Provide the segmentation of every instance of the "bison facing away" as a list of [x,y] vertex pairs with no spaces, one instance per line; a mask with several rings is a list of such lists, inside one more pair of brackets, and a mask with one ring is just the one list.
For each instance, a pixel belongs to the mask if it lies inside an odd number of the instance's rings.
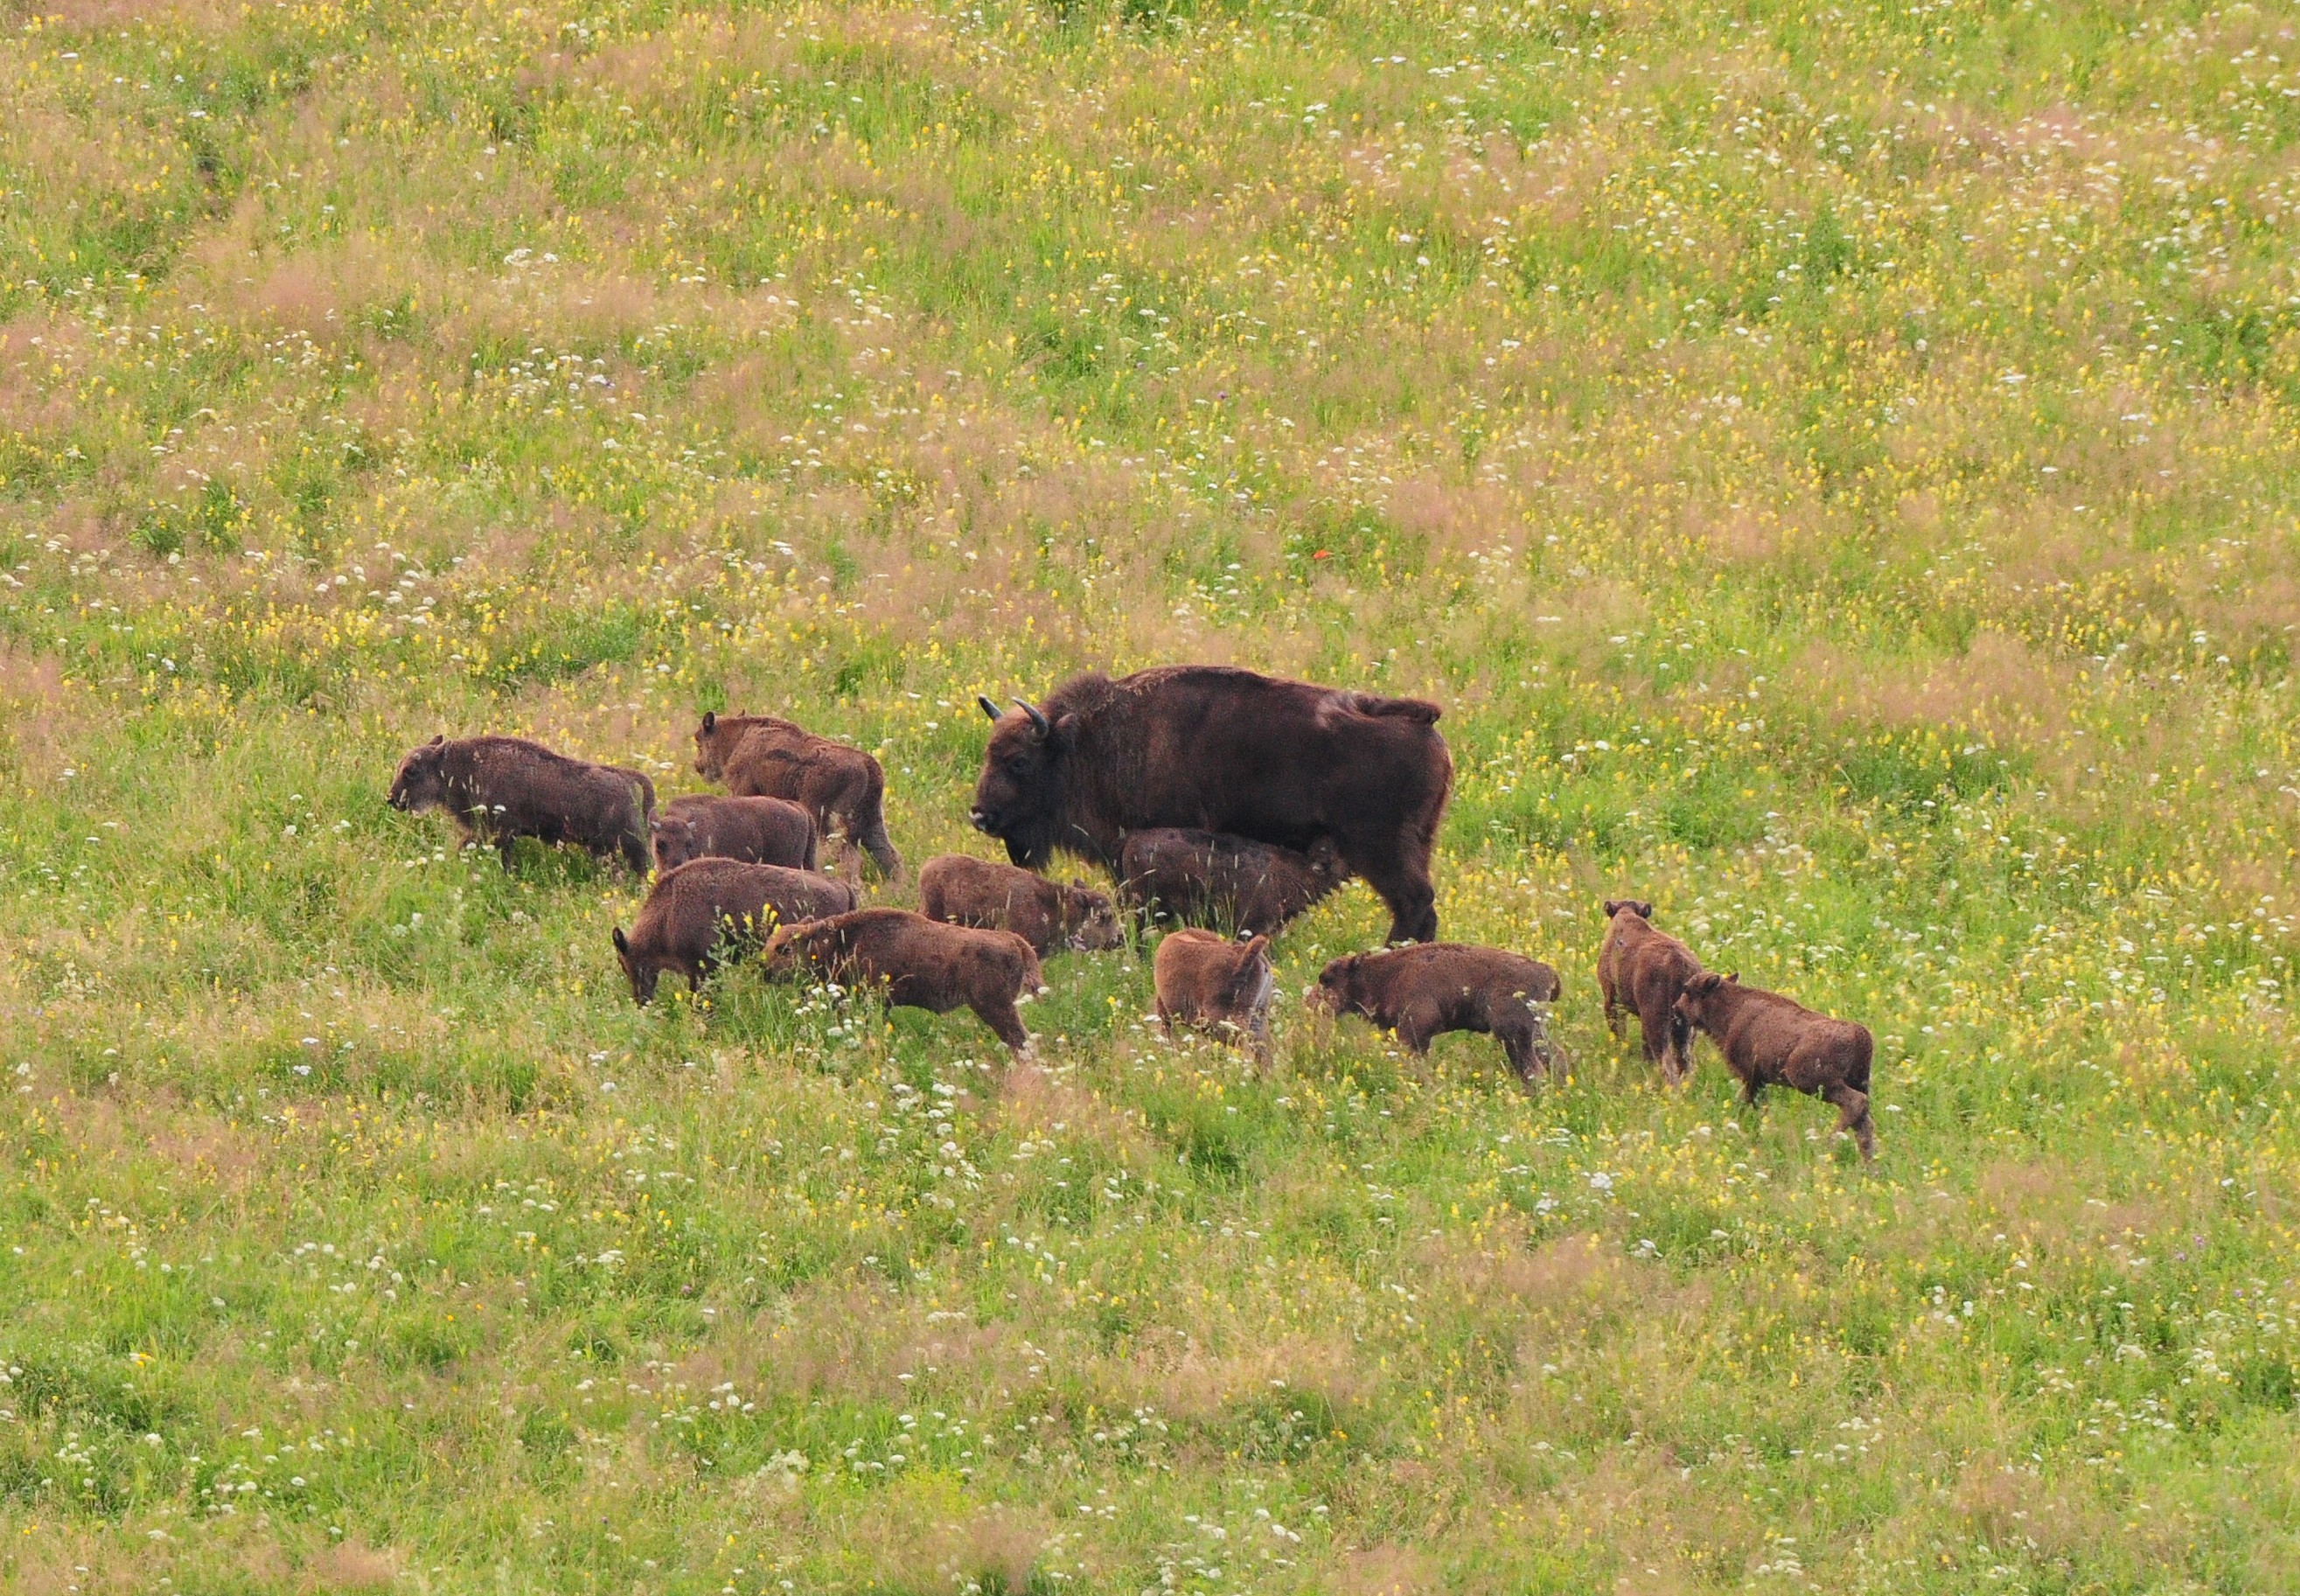
[[1609,926],[1598,956],[1597,970],[1607,1023],[1616,1038],[1621,1034],[1621,1010],[1624,1006],[1638,1016],[1646,1059],[1661,1065],[1666,1081],[1676,1085],[1691,1074],[1691,1028],[1673,1008],[1688,982],[1702,972],[1702,966],[1684,943],[1655,929],[1651,923],[1652,905],[1643,901],[1614,900],[1603,904]]
[[612,930],[612,942],[639,1005],[649,1003],[664,970],[684,975],[694,990],[717,962],[720,947],[729,941],[765,937],[779,926],[847,912],[854,907],[855,891],[849,884],[812,872],[718,858],[704,858],[684,864],[659,877],[628,934],[619,926]]
[[697,858],[714,857],[812,871],[817,868],[817,832],[806,809],[788,800],[769,797],[725,797],[701,795],[671,800],[652,827],[657,869],[665,873]]
[[404,756],[387,798],[392,808],[413,814],[443,808],[454,816],[467,842],[493,842],[506,870],[511,869],[516,838],[532,835],[546,844],[573,844],[603,859],[619,855],[635,870],[644,874],[652,864],[649,826],[655,801],[652,781],[639,771],[570,758],[525,738],[485,736],[450,741],[439,736]]
[[1038,956],[1024,939],[1010,932],[949,926],[897,909],[872,908],[786,927],[771,936],[762,957],[771,974],[788,975],[806,968],[845,986],[880,988],[890,1004],[920,1008],[939,1014],[964,1006],[974,1013],[1019,1057],[1029,1057],[1031,1043],[1017,1006],[1044,990]]
[[1223,667],[1173,665],[1113,680],[1096,672],[1069,681],[1039,706],[1024,704],[1003,716],[987,698],[979,702],[995,721],[971,813],[977,827],[1002,840],[1015,864],[1039,869],[1060,849],[1119,870],[1126,835],[1155,827],[1197,827],[1302,851],[1326,837],[1349,869],[1365,879],[1390,908],[1392,941],[1434,940],[1438,928],[1429,866],[1436,834],[1450,794],[1452,763],[1431,703],[1314,686]]
[[1461,944],[1432,943],[1339,958],[1328,964],[1307,998],[1311,1007],[1336,1017],[1354,1013],[1395,1034],[1412,1053],[1424,1053],[1436,1035],[1456,1030],[1491,1035],[1500,1043],[1512,1067],[1529,1082],[1550,1065],[1553,1052],[1546,1037],[1546,1010],[1562,990],[1557,972],[1544,963],[1504,950]]
[[1273,935],[1348,879],[1351,872],[1330,838],[1319,837],[1305,852],[1235,836],[1192,828],[1158,827],[1129,834],[1121,846],[1119,874],[1121,896],[1131,908],[1165,914],[1180,922],[1224,924],[1246,935]]
[[1124,938],[1110,896],[1075,881],[1066,885],[1010,865],[955,854],[937,856],[921,868],[919,877],[921,912],[930,920],[977,928],[1007,930],[1023,937],[1042,958],[1065,947],[1079,951],[1101,951],[1117,947]]
[[1754,1106],[1765,1085],[1782,1085],[1820,1097],[1839,1108],[1838,1131],[1852,1133],[1864,1160],[1874,1160],[1875,1145],[1870,1094],[1873,1040],[1866,1027],[1813,1012],[1783,995],[1739,985],[1738,977],[1704,971],[1691,979],[1674,1008],[1687,1024],[1710,1036],[1741,1084],[1744,1101]]
[[1153,962],[1158,1018],[1170,1038],[1177,1021],[1241,1039],[1256,1063],[1267,1065],[1271,1050],[1269,1012],[1274,988],[1267,934],[1238,944],[1208,929],[1185,928],[1171,933],[1160,943]]
[[884,877],[900,882],[904,865],[888,835],[884,817],[884,774],[878,760],[866,752],[810,733],[793,722],[771,716],[725,716],[705,713],[696,735],[696,771],[708,779],[722,782],[735,796],[778,796],[804,807],[822,837],[838,836],[842,871],[859,878],[858,847],[868,853]]

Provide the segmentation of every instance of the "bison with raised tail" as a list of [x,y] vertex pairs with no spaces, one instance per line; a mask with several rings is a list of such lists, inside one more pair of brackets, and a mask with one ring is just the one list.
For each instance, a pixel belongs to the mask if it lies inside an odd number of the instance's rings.
[[1392,912],[1391,941],[1433,941],[1438,930],[1429,866],[1438,826],[1450,794],[1452,764],[1433,704],[1280,679],[1232,668],[1173,665],[1113,679],[1096,672],[1071,680],[1044,702],[1002,714],[987,697],[979,702],[995,723],[971,815],[978,828],[1004,841],[1014,863],[1041,869],[1057,849],[1118,869],[1126,834],[1154,827],[1196,827],[1304,851],[1325,838]]

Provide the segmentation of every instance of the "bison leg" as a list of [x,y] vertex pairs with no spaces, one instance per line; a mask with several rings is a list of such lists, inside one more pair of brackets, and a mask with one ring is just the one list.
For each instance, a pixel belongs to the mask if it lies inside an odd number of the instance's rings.
[[868,816],[861,835],[861,844],[885,879],[896,885],[901,885],[905,878],[903,861],[887,830],[882,814],[875,811]]
[[1425,1009],[1409,1009],[1399,1018],[1394,1028],[1398,1040],[1415,1056],[1426,1055],[1432,1040],[1441,1028],[1439,1016]]
[[620,840],[620,851],[624,860],[636,874],[644,877],[653,869],[654,860],[650,835],[644,828],[637,832],[625,832]]
[[514,835],[506,835],[498,838],[496,844],[502,867],[506,874],[511,873],[513,868],[517,839]]
[[1429,877],[1425,853],[1417,860],[1403,857],[1401,849],[1394,846],[1346,848],[1345,860],[1380,897],[1394,917],[1388,937],[1390,943],[1436,941],[1438,921],[1434,908],[1434,892]]
[[1546,1050],[1539,1047],[1538,1028],[1536,1025],[1512,1022],[1497,1029],[1496,1035],[1503,1048],[1508,1063],[1522,1080],[1529,1085],[1545,1073],[1546,1065]]
[[1023,1025],[1017,1009],[1011,1000],[1002,1003],[978,1002],[970,1003],[969,1007],[1017,1057],[1028,1056],[1031,1047],[1031,1038]]
[[1838,1085],[1826,1089],[1821,1095],[1839,1108],[1839,1118],[1836,1130],[1841,1133],[1849,1132],[1854,1135],[1864,1160],[1874,1161],[1875,1142],[1868,1094],[1848,1085]]

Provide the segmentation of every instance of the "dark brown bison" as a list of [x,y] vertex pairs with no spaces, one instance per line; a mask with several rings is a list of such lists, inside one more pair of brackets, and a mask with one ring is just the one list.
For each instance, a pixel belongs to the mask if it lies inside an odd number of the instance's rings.
[[875,907],[787,927],[771,936],[762,956],[771,974],[795,974],[804,967],[846,986],[880,988],[888,1002],[942,1013],[962,1007],[970,1009],[1019,1057],[1028,1057],[1031,1043],[1017,1006],[1044,990],[1038,958],[1025,940],[1011,932],[977,929],[943,924],[906,910]]
[[1115,681],[1097,672],[1071,680],[1038,707],[1025,703],[1003,716],[987,697],[979,702],[995,722],[971,813],[978,828],[1002,840],[1015,864],[1041,868],[1058,848],[1119,869],[1126,835],[1154,827],[1198,827],[1302,851],[1328,837],[1348,867],[1371,885],[1392,911],[1391,940],[1433,940],[1438,928],[1429,864],[1450,789],[1453,762],[1434,725],[1441,711],[1424,702],[1318,686],[1217,666],[1173,666],[1142,671]]
[[813,871],[817,867],[817,835],[813,821],[802,805],[779,798],[695,795],[673,799],[651,826],[657,867],[664,874],[696,858],[712,857]]
[[1221,924],[1247,935],[1275,934],[1350,877],[1350,871],[1330,837],[1319,837],[1305,852],[1231,835],[1191,828],[1157,827],[1129,834],[1121,849],[1118,890],[1129,907],[1162,913],[1181,922]]
[[1839,1109],[1838,1130],[1852,1133],[1865,1160],[1874,1157],[1875,1144],[1870,1095],[1873,1041],[1866,1027],[1819,1014],[1780,994],[1739,985],[1738,977],[1703,971],[1689,982],[1674,1008],[1686,1023],[1711,1037],[1741,1085],[1744,1101],[1754,1106],[1766,1085],[1784,1085],[1829,1101]]
[[638,1004],[649,1003],[663,970],[683,974],[693,990],[717,962],[716,950],[729,940],[762,939],[781,926],[846,912],[854,907],[856,891],[850,884],[813,872],[719,858],[703,858],[682,865],[659,877],[628,934],[619,926],[612,930],[612,941]]
[[904,865],[888,835],[884,817],[884,775],[878,760],[862,751],[816,736],[790,721],[770,716],[725,716],[705,713],[696,734],[696,771],[708,779],[721,782],[738,796],[771,796],[796,802],[809,812],[821,837],[838,837],[841,869],[852,877],[859,877],[858,845],[889,880],[901,881]]
[[1686,1021],[1673,1011],[1678,997],[1703,968],[1685,944],[1652,927],[1652,904],[1643,901],[1612,900],[1603,904],[1609,924],[1596,965],[1606,1020],[1616,1038],[1621,1034],[1621,1010],[1624,1006],[1637,1014],[1640,1025],[1644,1053],[1649,1062],[1658,1062],[1671,1085],[1683,1080],[1691,1071],[1691,1033]]
[[652,863],[649,827],[655,799],[651,779],[636,770],[570,758],[524,738],[484,736],[449,741],[439,736],[407,754],[399,766],[387,800],[393,808],[413,814],[445,808],[455,817],[466,841],[492,841],[508,871],[518,836],[533,836],[548,844],[574,844],[604,859],[619,854],[635,870],[645,873]]
[[1064,885],[1010,865],[951,853],[932,858],[921,869],[919,878],[921,912],[931,920],[985,929],[1004,929],[1021,935],[1042,958],[1065,947],[1085,952],[1118,947],[1124,938],[1110,896],[1075,882]]
[[1267,935],[1258,935],[1242,944],[1204,928],[1182,928],[1162,939],[1153,960],[1158,1018],[1170,1037],[1178,1021],[1240,1039],[1258,1063],[1267,1064],[1271,1049],[1269,1012],[1274,988]]
[[1546,1006],[1555,1002],[1562,986],[1555,970],[1543,963],[1504,950],[1454,943],[1430,943],[1338,958],[1326,966],[1308,999],[1312,1007],[1335,1016],[1357,1014],[1390,1031],[1414,1054],[1425,1052],[1435,1035],[1454,1030],[1492,1035],[1501,1043],[1511,1066],[1528,1081],[1549,1066],[1553,1051],[1546,1038]]

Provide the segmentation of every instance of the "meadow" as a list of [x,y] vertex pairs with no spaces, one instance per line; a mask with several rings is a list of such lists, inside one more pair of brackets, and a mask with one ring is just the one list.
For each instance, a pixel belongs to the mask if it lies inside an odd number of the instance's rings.
[[[405,1592],[1207,1596],[1446,1592],[2248,1592],[2300,1588],[2300,1136],[2293,1094],[2300,468],[2300,19],[2284,4],[1801,0],[1083,0],[690,5],[666,0],[10,0],[0,18],[0,1586],[29,1593]],[[644,892],[630,876],[530,844],[512,872],[382,802],[399,754],[435,733],[518,732],[696,791],[688,738],[702,710],[780,711],[878,753],[904,856],[990,850],[964,820],[987,729],[974,695],[1038,694],[1077,670],[1204,659],[1439,700],[1458,777],[1438,865],[1443,931],[1554,962],[1567,1076],[1525,1088],[1483,1037],[1447,1036],[1421,1062],[1360,1024],[1313,1025],[1289,995],[1388,923],[1354,885],[1282,936],[1274,1068],[1149,1027],[1148,949],[1050,960],[1037,1064],[1014,1068],[973,1019],[837,1003],[743,970],[638,1010],[608,947]],[[1712,1050],[1677,1092],[1604,1027],[1593,975],[1602,898],[1629,894],[1709,961],[1874,1030],[1879,1161],[1868,1170],[1810,1098],[1740,1108]]]

